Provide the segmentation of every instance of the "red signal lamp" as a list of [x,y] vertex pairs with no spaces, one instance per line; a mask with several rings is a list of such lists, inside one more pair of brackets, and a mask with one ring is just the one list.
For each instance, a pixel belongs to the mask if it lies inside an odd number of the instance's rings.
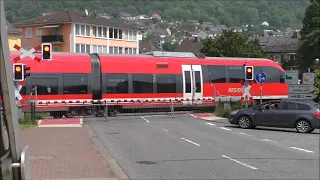
[[50,52],[50,47],[48,46],[44,46],[44,51],[48,52],[49,50]]
[[20,66],[16,66],[15,70],[16,72],[20,72],[21,71],[21,67]]

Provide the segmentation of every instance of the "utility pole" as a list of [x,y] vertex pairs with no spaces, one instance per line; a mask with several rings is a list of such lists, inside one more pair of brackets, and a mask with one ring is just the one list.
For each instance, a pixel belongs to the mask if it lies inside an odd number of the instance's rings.
[[[21,152],[19,131],[18,116],[18,109],[16,105],[15,90],[13,80],[12,66],[11,62],[8,42],[7,25],[5,16],[4,5],[4,0],[0,0],[0,22],[1,26],[0,35],[0,68],[1,86],[3,94],[4,110],[4,116],[3,114],[4,119],[7,123],[7,129],[9,137],[10,145],[9,143],[10,149],[10,155],[6,159],[12,158],[12,161],[3,161],[1,165],[2,170],[6,170],[4,172],[11,174],[10,169],[12,169],[12,175],[11,179],[16,180],[20,180],[21,178],[20,172],[20,168],[16,168],[12,167],[12,163],[20,163]],[[6,166],[11,165],[8,167]]]

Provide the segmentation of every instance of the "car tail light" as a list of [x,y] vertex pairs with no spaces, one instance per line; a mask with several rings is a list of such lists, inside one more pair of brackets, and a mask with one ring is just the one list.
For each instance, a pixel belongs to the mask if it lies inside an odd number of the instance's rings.
[[315,115],[316,116],[320,118],[320,112],[319,111],[314,113]]

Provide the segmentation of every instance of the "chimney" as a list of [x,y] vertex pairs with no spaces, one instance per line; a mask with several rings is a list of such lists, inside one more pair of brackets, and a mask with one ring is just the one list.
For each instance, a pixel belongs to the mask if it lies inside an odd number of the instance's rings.
[[194,41],[192,42],[197,43],[201,42],[200,41],[200,38],[198,37],[194,37]]

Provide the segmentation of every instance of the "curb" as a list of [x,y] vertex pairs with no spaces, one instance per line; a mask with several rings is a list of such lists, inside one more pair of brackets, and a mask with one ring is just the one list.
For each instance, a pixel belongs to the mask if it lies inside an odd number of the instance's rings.
[[199,118],[202,120],[210,122],[214,122],[224,124],[228,124],[230,123],[226,120],[228,119],[223,119],[223,118],[215,120],[211,120],[203,119]]
[[[115,179],[128,180],[130,179],[120,166],[113,157],[107,149],[103,144],[92,127],[91,125],[87,124],[83,126],[86,127],[88,131],[89,136],[91,139],[95,148],[98,150],[101,155],[102,155],[103,159],[110,168],[115,177]],[[108,178],[111,179],[113,178]]]
[[[228,119],[226,118],[219,117],[215,116],[205,117],[198,117],[193,114],[188,114],[191,116],[197,119],[199,119],[210,122],[214,122],[219,123],[228,124]],[[217,119],[211,120],[205,118],[209,118],[212,117],[217,117],[215,118]],[[209,112],[208,114],[210,114]]]

